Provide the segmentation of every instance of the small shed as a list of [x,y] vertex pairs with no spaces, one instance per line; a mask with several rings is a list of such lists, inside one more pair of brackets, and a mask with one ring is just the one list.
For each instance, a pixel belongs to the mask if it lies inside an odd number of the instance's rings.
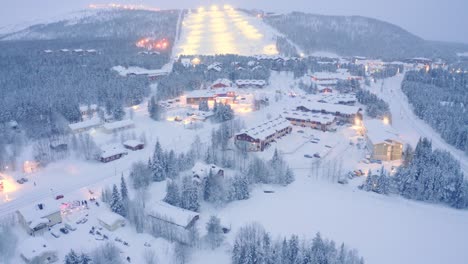
[[105,228],[110,231],[113,231],[123,226],[125,226],[125,220],[121,215],[111,212],[107,212],[107,211],[100,214],[97,219],[98,219],[99,224]]
[[136,140],[128,140],[123,143],[123,144],[125,148],[134,151],[144,149],[144,143],[140,141]]
[[21,258],[27,263],[53,263],[58,261],[57,250],[50,245],[44,238],[40,237],[33,237],[27,239],[19,246],[20,254]]

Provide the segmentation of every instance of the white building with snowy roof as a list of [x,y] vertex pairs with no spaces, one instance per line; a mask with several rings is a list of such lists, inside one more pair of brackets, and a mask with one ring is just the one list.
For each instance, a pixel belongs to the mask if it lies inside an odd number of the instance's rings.
[[21,258],[27,263],[53,263],[58,261],[57,250],[48,243],[44,238],[40,237],[32,237],[23,241],[18,248],[19,249]]
[[50,198],[42,201],[38,203],[34,203],[19,209],[16,212],[18,217],[18,221],[28,234],[32,236],[43,234],[50,227],[62,222],[61,207],[61,203],[54,199]]
[[128,129],[136,127],[132,119],[125,119],[125,120],[115,121],[117,122],[105,123],[103,126],[104,132],[109,134],[112,133]]
[[154,230],[166,239],[178,241],[182,243],[190,243],[190,231],[191,229],[199,218],[199,214],[195,212],[171,205],[162,201],[159,201],[148,205],[145,208],[146,216],[151,222],[152,229]]
[[125,225],[125,218],[120,215],[110,211],[104,211],[98,215],[97,219],[100,225],[110,231],[113,231]]
[[194,182],[201,183],[209,174],[211,170],[212,174],[220,177],[224,177],[224,169],[221,168],[213,164],[207,164],[203,162],[196,162],[193,168],[191,169],[192,173],[192,177]]
[[403,142],[400,137],[398,133],[390,124],[386,124],[380,120],[366,120],[363,124],[368,148],[373,159],[387,161],[395,160],[399,160],[402,158],[403,146]]
[[78,133],[82,132],[87,131],[94,128],[100,127],[102,124],[101,120],[97,117],[95,118],[91,118],[91,119],[80,122],[69,124],[69,126],[70,130],[74,133]]
[[242,130],[241,132],[235,135],[235,143],[239,148],[244,149],[248,151],[262,151],[273,142],[277,139],[282,137],[292,131],[292,127],[290,121],[282,117],[277,117],[277,118],[269,120],[254,127],[247,129]]
[[218,62],[215,62],[211,64],[207,67],[207,71],[212,71],[221,72],[222,70],[222,64]]
[[282,112],[282,116],[286,118],[293,125],[304,127],[308,127],[324,131],[331,131],[334,129],[336,122],[336,116],[329,114],[316,113],[310,112],[306,112],[294,110]]

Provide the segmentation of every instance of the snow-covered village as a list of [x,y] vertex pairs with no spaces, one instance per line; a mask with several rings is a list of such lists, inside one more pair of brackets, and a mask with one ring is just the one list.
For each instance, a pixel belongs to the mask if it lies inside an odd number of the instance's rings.
[[136,264],[230,264],[263,264],[468,263],[468,81],[468,44],[427,41],[395,25],[372,18],[353,16],[329,16],[298,12],[277,12],[222,3],[169,8],[123,2],[104,4],[91,3],[78,11],[20,26],[0,28],[0,263]]

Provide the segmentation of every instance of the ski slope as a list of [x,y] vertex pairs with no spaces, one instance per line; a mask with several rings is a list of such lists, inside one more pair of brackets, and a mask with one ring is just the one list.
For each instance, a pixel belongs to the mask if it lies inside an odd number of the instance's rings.
[[175,48],[175,54],[180,55],[204,55],[227,54],[250,55],[274,55],[278,54],[276,47],[276,35],[274,31],[259,18],[248,15],[233,8],[226,5],[222,7],[214,5],[208,8],[201,8],[189,11],[182,24],[181,36]]
[[461,151],[449,144],[429,125],[415,115],[410,104],[409,104],[408,99],[401,89],[401,84],[405,74],[399,74],[397,76],[385,79],[372,84],[371,87],[364,87],[388,103],[392,114],[392,125],[400,134],[405,141],[405,143],[410,143],[414,148],[420,137],[424,137],[429,138],[432,142],[433,147],[445,150],[451,153],[459,161],[465,176],[468,176],[468,157]]

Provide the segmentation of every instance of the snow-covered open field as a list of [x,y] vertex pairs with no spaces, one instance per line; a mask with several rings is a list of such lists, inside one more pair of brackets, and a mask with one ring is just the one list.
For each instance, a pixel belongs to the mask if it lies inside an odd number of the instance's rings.
[[261,54],[274,55],[278,53],[275,45],[276,39],[274,31],[259,18],[248,15],[229,6],[214,6],[189,11],[184,20],[182,26],[181,37],[174,50],[174,54],[195,55],[234,54],[245,55],[257,55]]

